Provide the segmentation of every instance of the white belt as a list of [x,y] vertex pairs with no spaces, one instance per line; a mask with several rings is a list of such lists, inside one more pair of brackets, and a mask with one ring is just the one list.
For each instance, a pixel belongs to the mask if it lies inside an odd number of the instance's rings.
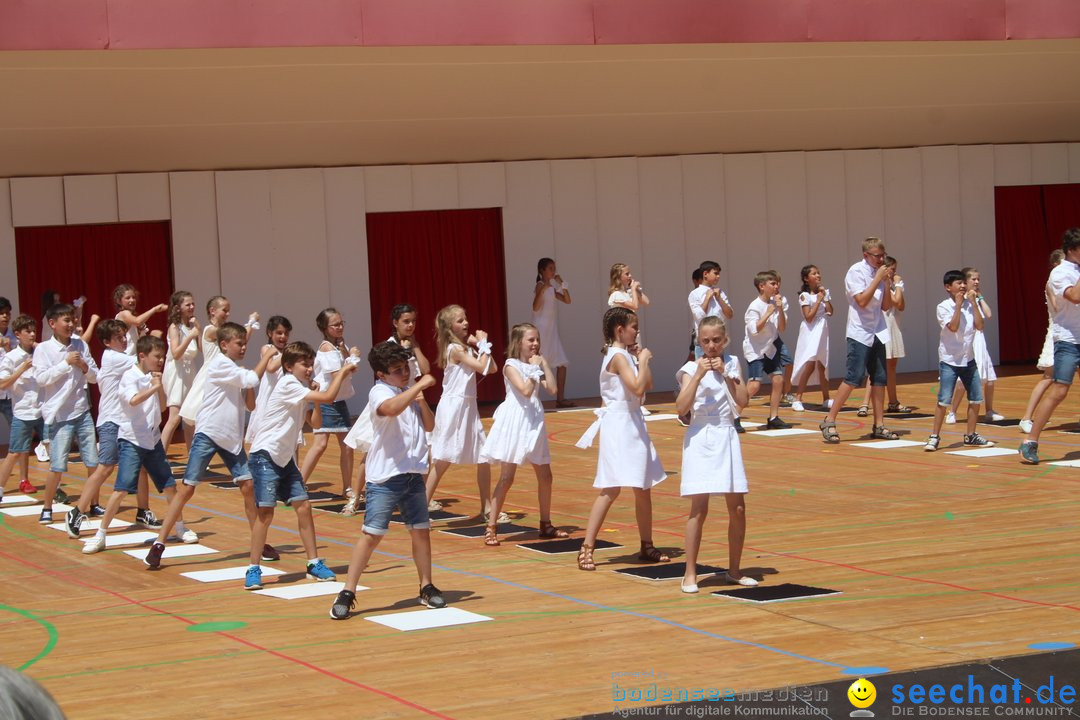
[[587,449],[592,446],[594,439],[600,428],[601,421],[604,415],[610,412],[631,412],[631,405],[625,401],[616,401],[594,410],[596,418],[575,444],[576,448]]

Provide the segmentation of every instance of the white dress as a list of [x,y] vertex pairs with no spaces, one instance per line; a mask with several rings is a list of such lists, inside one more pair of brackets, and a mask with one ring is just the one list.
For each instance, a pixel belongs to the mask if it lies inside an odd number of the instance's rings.
[[662,482],[666,476],[656,450],[649,436],[641,410],[641,399],[628,390],[619,375],[608,370],[608,366],[616,355],[622,355],[637,374],[636,360],[624,349],[610,347],[601,365],[599,381],[603,406],[596,411],[598,418],[577,443],[577,447],[588,448],[597,431],[601,434],[596,477],[593,488],[629,487],[648,489]]
[[[748,487],[738,434],[734,426],[735,408],[724,377],[710,370],[701,380],[695,395],[691,421],[684,437],[680,481],[680,496],[722,493],[747,493]],[[697,362],[688,362],[676,372],[676,382],[681,385],[683,375],[693,376],[697,370]]]
[[[506,398],[495,411],[492,425],[482,448],[481,459],[486,462],[503,462],[517,464],[527,461],[535,465],[550,464],[551,460],[544,419],[544,410],[539,395],[539,383],[544,375],[542,367],[509,358],[503,368]],[[525,381],[532,380],[538,385],[528,398],[517,390],[506,376],[507,368],[513,368]]]
[[1047,304],[1048,322],[1047,330],[1042,349],[1037,364],[1037,369],[1045,371],[1054,367],[1054,343],[1052,333],[1053,316],[1048,302]]
[[[997,378],[992,359],[989,353],[984,332],[976,330],[975,337],[973,343],[973,354],[975,358],[980,380],[983,383],[996,381]],[[1052,368],[1053,363],[1049,364]]]
[[548,361],[551,367],[559,367],[568,365],[568,359],[559,337],[557,325],[557,300],[554,286],[548,285],[542,293],[542,308],[538,311],[533,311],[532,320],[538,331],[541,345],[541,353]]
[[630,302],[631,300],[631,296],[627,291],[617,290],[609,294],[607,303],[609,308],[614,307],[617,305],[622,306]]
[[[476,394],[476,373],[462,364],[449,364],[449,356],[456,345],[451,345],[447,350],[446,365],[443,376],[443,391],[435,414],[435,427],[432,434],[431,449],[432,459],[436,461],[446,461],[458,464],[477,464],[481,462],[481,451],[485,438],[477,407]],[[475,357],[473,350],[467,347],[467,351]]]
[[890,339],[885,345],[887,359],[899,359],[905,357],[906,352],[902,333],[898,321],[898,312],[894,307],[884,311],[885,320],[890,334]]
[[182,404],[180,413],[183,420],[194,426],[202,402],[206,371],[211,361],[221,353],[219,345],[216,341],[208,341],[207,332],[212,329],[217,330],[215,326],[209,324],[202,330],[201,342],[203,357],[203,364],[196,375]]
[[[370,450],[374,437],[372,410],[369,404],[365,404],[350,430],[346,435],[343,442],[356,451],[366,453]],[[410,376],[406,388],[411,387],[421,375],[419,364],[414,354],[408,361],[410,372]],[[386,341],[397,343],[397,338],[393,335]]]
[[[829,347],[828,320],[824,300],[820,305],[817,313],[811,322],[807,322],[804,318],[801,324],[796,346],[793,373],[794,382],[798,382],[803,371],[803,366],[809,362],[820,362],[828,369]],[[812,307],[816,301],[816,293],[802,292],[799,296],[800,307]]]
[[[193,341],[186,348],[179,362],[173,358],[173,347],[170,340],[162,378],[166,394],[168,407],[180,407],[191,387],[197,372],[196,364],[198,351],[198,344]],[[181,342],[193,331],[190,327],[183,325],[177,325]]]

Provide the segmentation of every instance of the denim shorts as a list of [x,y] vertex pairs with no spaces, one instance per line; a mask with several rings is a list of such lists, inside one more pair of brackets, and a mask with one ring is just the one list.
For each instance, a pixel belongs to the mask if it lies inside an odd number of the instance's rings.
[[352,427],[352,419],[346,402],[342,400],[329,404],[320,404],[320,412],[323,426],[313,431],[317,433],[347,433]]
[[257,507],[274,508],[278,500],[291,504],[307,500],[308,496],[301,472],[297,467],[294,459],[290,459],[286,467],[277,466],[266,451],[258,450],[250,456],[249,465],[253,479]]
[[748,380],[762,381],[766,376],[782,375],[785,367],[789,366],[792,361],[791,357],[782,341],[778,339],[773,343],[777,350],[772,358],[764,357],[754,360],[748,361]]
[[385,535],[388,530],[390,517],[395,507],[400,508],[407,530],[422,530],[431,528],[428,510],[428,504],[423,476],[416,473],[404,473],[379,483],[367,482],[365,486],[366,506],[362,531],[372,535]]
[[35,431],[44,438],[43,421],[40,417],[34,420],[25,421],[15,417],[11,420],[9,448],[9,452],[14,453],[27,453],[30,451],[33,438]]
[[118,467],[114,490],[127,493],[136,493],[140,467],[145,467],[158,492],[170,487],[175,487],[175,482],[160,439],[153,449],[146,449],[124,439],[118,439]]
[[1080,363],[1080,345],[1062,341],[1054,341],[1053,345],[1054,349],[1053,381],[1065,385],[1070,385]]
[[965,367],[953,366],[944,362],[939,362],[939,381],[938,404],[943,407],[947,407],[951,405],[957,379],[961,381],[967,393],[970,404],[981,404],[983,400],[981,380],[979,376],[976,362],[973,358]]
[[98,443],[98,459],[100,464],[114,466],[118,464],[119,459],[118,440],[118,434],[119,428],[117,424],[112,422],[106,422],[97,427]]
[[862,387],[869,373],[872,386],[887,386],[886,358],[885,347],[881,340],[875,337],[872,346],[867,346],[851,338],[846,338],[846,366],[844,382],[854,387]]
[[13,422],[13,417],[12,402],[10,398],[0,399],[0,416],[4,417],[8,421],[9,425]]
[[49,425],[48,430],[51,445],[50,450],[50,471],[64,473],[68,468],[68,457],[73,442],[77,437],[81,461],[89,471],[98,465],[97,444],[93,419],[89,411],[72,420],[57,421]]
[[221,448],[206,435],[198,432],[194,435],[188,458],[188,462],[183,481],[185,485],[197,486],[205,473],[213,456],[217,454],[227,467],[235,483],[251,479],[251,475],[248,469],[247,456],[242,446],[238,454],[233,454]]

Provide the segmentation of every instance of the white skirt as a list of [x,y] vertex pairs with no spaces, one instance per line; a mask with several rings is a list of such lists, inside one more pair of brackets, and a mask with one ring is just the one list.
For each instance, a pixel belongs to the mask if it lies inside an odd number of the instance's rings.
[[492,425],[482,448],[481,459],[485,462],[499,462],[520,464],[526,461],[534,465],[550,464],[551,460],[548,440],[545,431],[543,408],[537,408],[531,405],[524,407],[513,398],[508,398],[495,411]]
[[628,487],[648,490],[667,478],[655,447],[649,437],[639,406],[627,407],[624,403],[614,407],[603,407],[598,410],[600,439],[597,471],[593,488]]
[[695,417],[686,432],[683,445],[680,487],[680,496],[726,493],[748,493],[748,485],[738,435],[733,425],[713,417]]
[[475,397],[448,397],[444,395],[437,407],[435,418],[435,427],[432,434],[431,451],[432,459],[436,461],[446,461],[457,464],[477,464],[481,462],[481,451],[485,438],[482,424],[480,420]]
[[373,442],[373,424],[369,405],[364,407],[350,430],[346,435],[344,439],[344,443],[355,450],[364,453],[368,452]]
[[975,358],[980,379],[983,383],[996,381],[997,378],[992,359],[989,354],[984,332],[976,331],[973,346],[973,353]]
[[162,383],[166,392],[167,407],[181,407],[184,400],[191,388],[198,371],[194,362],[182,362],[178,363],[170,360],[166,363],[162,378]]
[[899,359],[905,357],[905,349],[903,337],[899,324],[896,319],[895,313],[887,312],[885,315],[886,323],[890,333],[890,341],[885,345],[886,355],[886,359]]
[[1042,370],[1052,369],[1054,365],[1054,343],[1051,328],[1048,326],[1041,353],[1037,362],[1037,369]]

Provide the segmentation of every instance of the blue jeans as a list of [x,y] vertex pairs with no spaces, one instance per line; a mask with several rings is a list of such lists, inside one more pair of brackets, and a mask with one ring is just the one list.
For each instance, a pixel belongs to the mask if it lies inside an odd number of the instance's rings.
[[301,473],[296,465],[295,460],[291,458],[286,466],[282,467],[275,464],[267,452],[259,449],[250,456],[249,464],[254,483],[254,489],[257,506],[273,508],[278,500],[291,504],[309,499],[308,497]]
[[118,464],[119,453],[118,444],[118,434],[119,428],[117,424],[112,422],[107,422],[102,424],[97,428],[98,440],[98,458],[100,464],[114,466]]
[[169,487],[175,487],[175,482],[160,439],[153,449],[146,449],[124,439],[118,439],[118,454],[119,458],[115,490],[131,494],[136,492],[140,467],[145,467],[159,493]]
[[363,532],[374,535],[385,535],[389,527],[389,519],[395,507],[400,507],[406,528],[410,530],[429,529],[431,525],[427,508],[428,504],[423,476],[416,473],[404,473],[379,483],[367,482],[365,486],[366,504],[363,527]]
[[320,404],[320,409],[322,426],[313,432],[335,432],[346,433],[351,429],[352,423],[352,419],[346,401],[341,400],[328,405],[327,403]]
[[961,381],[967,393],[970,404],[981,404],[983,400],[981,381],[978,372],[976,361],[972,359],[966,366],[960,367],[951,365],[944,362],[939,362],[939,381],[938,404],[943,407],[947,407],[951,404],[957,378]]
[[221,448],[206,435],[202,433],[196,433],[193,438],[186,469],[183,481],[185,485],[197,486],[206,471],[213,456],[217,454],[228,468],[235,484],[252,478],[248,469],[246,452],[241,448],[238,454],[231,453]]
[[1070,385],[1080,363],[1080,345],[1062,341],[1054,341],[1054,352],[1053,381],[1065,385]]
[[29,421],[25,421],[15,417],[11,421],[9,451],[13,453],[29,453],[35,431],[43,437],[43,420],[39,418]]
[[78,441],[80,457],[87,470],[97,467],[98,461],[96,438],[93,419],[89,411],[72,420],[57,421],[49,425],[50,449],[50,471],[62,473],[68,470],[68,458],[73,440],[77,437]]
[[887,386],[886,356],[884,344],[875,336],[872,346],[867,346],[851,338],[846,338],[846,368],[844,382],[854,387],[862,387],[869,373],[872,386]]

